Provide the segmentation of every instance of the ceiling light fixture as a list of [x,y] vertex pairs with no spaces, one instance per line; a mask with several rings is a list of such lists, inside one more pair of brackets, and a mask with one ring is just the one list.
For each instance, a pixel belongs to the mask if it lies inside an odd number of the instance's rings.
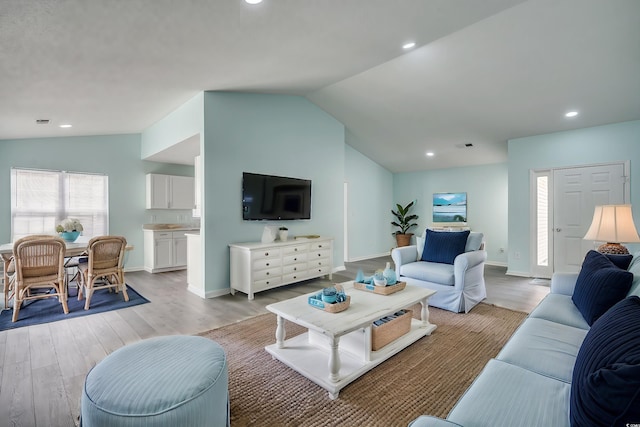
[[245,0],[246,3],[253,5],[261,3],[264,0]]
[[62,124],[58,126],[61,128],[70,128],[73,126],[70,124]]
[[48,119],[36,119],[36,124],[49,124],[50,120]]
[[402,46],[404,50],[410,49],[414,47],[415,47],[416,43],[414,42],[410,42],[408,43],[407,43]]
[[570,118],[576,117],[578,114],[578,112],[576,111],[570,111],[565,114],[565,117]]
[[428,152],[427,151],[426,156],[431,157],[432,157],[436,154],[433,152]]

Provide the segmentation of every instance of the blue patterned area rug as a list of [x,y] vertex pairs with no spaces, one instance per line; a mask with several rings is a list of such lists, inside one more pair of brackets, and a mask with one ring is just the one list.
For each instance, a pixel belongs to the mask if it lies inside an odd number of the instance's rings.
[[129,301],[125,303],[122,293],[111,292],[107,289],[96,290],[92,297],[89,311],[84,309],[85,300],[78,301],[75,292],[73,296],[68,296],[68,302],[69,314],[64,314],[62,306],[56,297],[33,300],[25,302],[19,312],[18,322],[12,322],[13,308],[3,309],[0,315],[0,331],[78,317],[134,306],[150,302],[132,288],[127,286]]

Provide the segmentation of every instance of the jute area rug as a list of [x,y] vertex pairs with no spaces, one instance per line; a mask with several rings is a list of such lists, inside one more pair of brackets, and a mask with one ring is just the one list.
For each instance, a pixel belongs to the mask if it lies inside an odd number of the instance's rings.
[[[229,369],[229,386],[232,427],[249,426],[404,426],[421,414],[445,417],[487,362],[496,355],[527,314],[480,303],[469,314],[457,314],[430,307],[430,321],[438,326],[436,330],[378,366],[341,390],[338,399],[330,401],[327,391],[270,356],[263,347],[275,342],[276,316],[270,313],[200,334],[219,343],[227,353]],[[287,321],[287,338],[306,331],[301,327]]]

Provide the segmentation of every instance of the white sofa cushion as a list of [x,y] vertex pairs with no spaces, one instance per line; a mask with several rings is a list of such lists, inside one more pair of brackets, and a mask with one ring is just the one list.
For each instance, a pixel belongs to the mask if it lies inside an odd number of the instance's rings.
[[583,329],[588,330],[590,327],[578,309],[571,300],[571,296],[551,293],[547,295],[535,309],[530,313],[529,317],[545,319],[554,322]]
[[454,265],[450,264],[436,263],[432,262],[418,261],[400,266],[400,275],[424,281],[453,286],[455,284]]
[[581,344],[589,331],[537,318],[528,318],[518,329],[496,357],[498,359],[565,382],[571,382],[575,361]]

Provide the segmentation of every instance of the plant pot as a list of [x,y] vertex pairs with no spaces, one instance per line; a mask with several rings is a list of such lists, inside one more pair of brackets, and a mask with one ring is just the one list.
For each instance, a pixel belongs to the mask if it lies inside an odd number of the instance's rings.
[[408,233],[404,234],[396,234],[396,236],[397,246],[400,247],[409,246],[411,241],[411,237],[413,236],[413,233]]

